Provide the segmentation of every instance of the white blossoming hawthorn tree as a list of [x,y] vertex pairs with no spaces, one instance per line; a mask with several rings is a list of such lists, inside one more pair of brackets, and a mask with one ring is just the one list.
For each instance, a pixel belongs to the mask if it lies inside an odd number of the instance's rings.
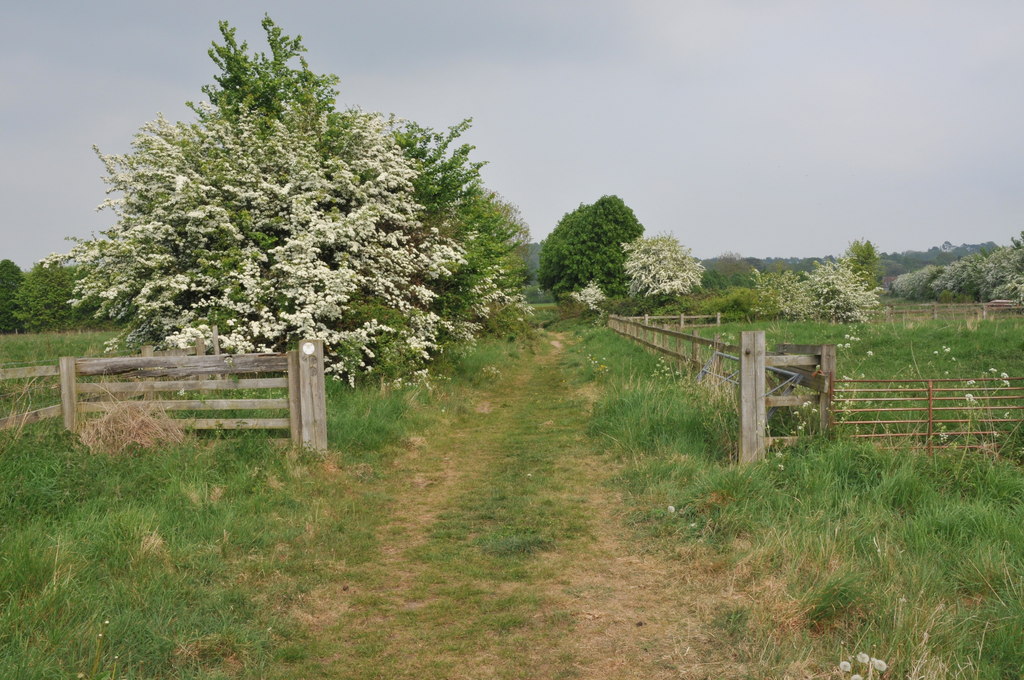
[[893,281],[891,289],[895,296],[911,300],[923,300],[930,299],[933,293],[932,282],[942,273],[943,267],[935,265],[928,265],[920,269],[900,275]]
[[662,295],[684,295],[700,284],[704,269],[700,262],[690,254],[690,249],[682,246],[676,238],[670,235],[660,235],[654,237],[637,239],[621,245],[626,255],[624,266],[629,282],[629,295],[636,297],[646,297]]
[[600,304],[608,299],[596,281],[591,281],[588,285],[581,289],[573,292],[568,295],[569,299],[587,308],[588,311],[599,314],[603,311]]
[[847,260],[841,259],[833,262],[817,263],[815,269],[809,276],[806,285],[812,301],[814,316],[832,322],[857,322],[866,321],[868,312],[879,305],[877,288],[869,288],[858,274],[852,268]]
[[[299,38],[285,37],[268,17],[263,22],[272,54],[250,56],[226,23],[220,24],[224,42],[209,52],[223,72],[205,89],[210,105],[192,105],[199,119],[192,123],[172,123],[160,118],[142,127],[127,155],[99,155],[106,167],[110,198],[103,205],[116,213],[116,223],[98,238],[80,241],[70,253],[52,259],[80,263],[86,272],[77,289],[79,299],[100,300],[99,314],[124,322],[124,342],[188,346],[218,324],[223,345],[231,351],[278,350],[304,335],[325,339],[332,371],[353,381],[359,373],[374,370],[399,373],[417,369],[447,342],[470,338],[497,307],[519,304],[517,278],[506,271],[515,242],[501,241],[502,230],[464,208],[472,199],[499,212],[496,199],[479,187],[479,165],[430,143],[410,143],[393,121],[371,113],[334,110],[336,79],[286,65],[304,50]],[[428,175],[461,191],[429,201],[421,178]],[[432,157],[418,157],[411,148],[432,150]],[[453,310],[451,299],[473,300]]]

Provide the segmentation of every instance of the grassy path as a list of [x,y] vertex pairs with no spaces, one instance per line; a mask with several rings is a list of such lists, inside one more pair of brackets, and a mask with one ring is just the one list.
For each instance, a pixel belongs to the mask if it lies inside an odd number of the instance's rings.
[[364,678],[640,678],[679,677],[688,652],[686,580],[666,558],[639,554],[617,514],[622,504],[605,482],[617,470],[583,433],[587,417],[587,395],[573,393],[559,367],[563,339],[547,339],[538,354],[502,367],[502,376],[476,391],[440,424],[413,439],[388,474],[389,519],[379,530],[379,557],[370,564],[322,585],[307,597],[298,615],[318,638],[318,655],[290,668],[287,677]]

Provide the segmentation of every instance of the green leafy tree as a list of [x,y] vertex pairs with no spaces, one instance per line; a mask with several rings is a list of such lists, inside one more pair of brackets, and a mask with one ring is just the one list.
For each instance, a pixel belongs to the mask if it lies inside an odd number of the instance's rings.
[[595,282],[606,295],[614,297],[627,295],[629,281],[625,269],[626,254],[622,246],[642,236],[644,229],[631,209],[618,196],[603,196],[592,205],[582,205],[574,211],[566,214],[542,244],[538,280],[543,288],[552,292],[557,299]]
[[24,330],[34,332],[71,330],[96,325],[91,319],[95,306],[87,305],[77,306],[73,305],[76,283],[82,278],[82,268],[42,262],[37,264],[26,274],[15,299],[15,315]]
[[874,245],[869,239],[851,241],[844,256],[850,268],[868,288],[872,289],[880,285],[882,272],[881,257]]
[[[335,111],[338,77],[332,74],[315,74],[301,55],[306,52],[301,36],[292,37],[286,36],[268,15],[261,21],[271,53],[250,53],[246,42],[238,42],[235,29],[224,20],[218,24],[224,44],[213,43],[208,53],[221,72],[214,76],[215,83],[202,88],[218,115],[234,120],[242,116],[262,121],[266,124],[288,120],[289,125],[317,132],[321,142],[336,141],[340,120]],[[202,120],[212,116],[210,108],[188,103]],[[335,114],[326,130],[321,130],[320,116]],[[292,64],[295,58],[299,63],[298,69]]]
[[757,293],[757,303],[754,310],[757,315],[764,318],[782,318],[790,320],[799,320],[810,318],[813,314],[815,305],[811,295],[811,291],[805,279],[799,274],[793,271],[771,272],[762,273],[754,270],[755,289]]
[[18,265],[9,259],[0,260],[0,332],[8,333],[22,329],[21,321],[15,316],[16,309],[16,299],[24,278],[24,274]]
[[480,170],[486,163],[470,159],[474,146],[459,142],[459,137],[469,129],[471,121],[467,119],[441,132],[413,123],[406,123],[396,130],[396,138],[406,157],[412,160],[417,171],[413,184],[415,201],[422,207],[420,218],[423,224],[464,248],[463,260],[453,267],[453,274],[435,287],[438,295],[433,308],[442,318],[462,320],[462,329],[484,329],[498,333],[506,333],[508,324],[518,325],[524,321],[527,310],[522,293],[527,275],[524,257],[529,239],[529,230],[517,207],[483,186]]

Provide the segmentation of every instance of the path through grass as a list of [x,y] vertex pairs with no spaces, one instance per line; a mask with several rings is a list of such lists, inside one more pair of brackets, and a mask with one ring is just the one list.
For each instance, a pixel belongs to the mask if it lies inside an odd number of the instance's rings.
[[393,461],[380,492],[391,499],[378,532],[377,556],[310,592],[295,615],[307,621],[315,653],[281,671],[278,677],[371,678],[673,678],[685,652],[687,588],[670,559],[642,554],[621,525],[619,498],[606,482],[618,470],[584,433],[594,393],[576,390],[559,367],[565,338],[549,338],[537,355],[502,365],[426,432],[409,440],[407,450]]

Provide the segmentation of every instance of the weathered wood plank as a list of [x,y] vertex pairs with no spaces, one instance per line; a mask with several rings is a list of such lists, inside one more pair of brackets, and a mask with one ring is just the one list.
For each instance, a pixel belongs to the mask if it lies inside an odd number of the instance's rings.
[[[259,410],[270,409],[283,410],[289,407],[288,398],[278,399],[216,399],[206,400],[196,399],[162,400],[150,401],[146,403],[157,408],[170,411],[193,410]],[[113,410],[122,402],[109,400],[84,403],[78,403],[78,413],[106,412]]]
[[76,406],[77,396],[76,373],[76,361],[74,357],[60,357],[59,362],[59,369],[61,388],[61,397],[62,411],[65,427],[68,431],[75,431],[77,424],[77,415]]
[[324,349],[322,340],[310,339],[300,341],[298,351],[299,362],[300,414],[303,445],[317,451],[327,450],[326,409],[324,366]]
[[796,436],[776,436],[768,438],[768,446],[771,446],[777,444],[793,445],[799,441],[800,437]]
[[51,406],[19,414],[15,414],[0,418],[0,430],[9,429],[36,422],[49,418],[61,416],[63,411],[62,405]]
[[287,377],[261,378],[213,380],[162,380],[149,383],[135,382],[110,382],[78,383],[79,393],[93,393],[119,395],[144,393],[149,391],[158,392],[196,392],[248,389],[286,388],[289,386]]
[[799,407],[805,404],[816,404],[818,400],[818,395],[774,395],[765,397],[765,404],[767,408],[780,407]]
[[764,395],[766,382],[765,369],[765,331],[744,331],[741,332],[739,408],[740,412],[740,439],[739,462],[746,463],[763,459],[766,450],[767,420]]
[[78,359],[75,364],[79,376],[113,375],[122,375],[132,377],[182,377],[196,375],[234,374],[268,372],[283,372],[287,370],[287,356],[281,353],[195,356],[173,357],[142,357],[86,358]]
[[788,354],[786,355],[768,355],[765,359],[766,366],[773,367],[788,367],[793,366],[814,367],[820,365],[820,357],[816,354],[812,355],[806,354],[799,355],[795,354]]
[[[713,347],[719,351],[725,352],[738,353],[740,348],[738,346],[717,342],[713,340],[686,333],[666,329],[656,328],[653,331],[672,337],[679,337],[687,341],[706,346]],[[650,329],[650,327],[639,324],[627,323],[639,329]],[[622,331],[616,331],[622,334],[639,339],[639,337]]]
[[821,350],[822,345],[793,344],[791,343],[781,343],[775,345],[775,352],[782,354],[811,355],[817,355]]
[[0,369],[0,380],[39,377],[50,377],[59,375],[59,366],[55,364],[53,365],[20,367],[4,369]]
[[199,430],[215,430],[219,429],[228,430],[253,429],[289,429],[289,418],[283,418],[224,419],[194,419],[182,418],[175,421],[184,427]]

